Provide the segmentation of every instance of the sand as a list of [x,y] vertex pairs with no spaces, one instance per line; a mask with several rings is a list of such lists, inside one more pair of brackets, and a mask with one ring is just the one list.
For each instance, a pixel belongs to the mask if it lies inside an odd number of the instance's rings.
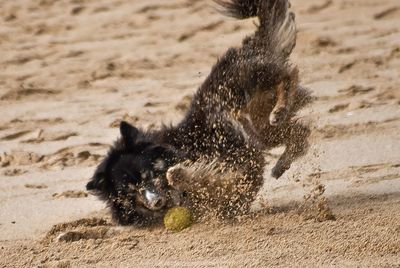
[[118,135],[117,124],[122,119],[144,128],[179,122],[191,96],[207,75],[213,63],[230,46],[236,45],[255,28],[252,20],[240,22],[218,15],[208,1],[171,0],[167,1],[85,0],[35,1],[17,0],[0,2],[0,239],[0,267],[196,267],[345,266],[400,267],[400,82],[400,5],[398,0],[291,1],[299,24],[298,44],[293,54],[293,61],[300,67],[302,84],[310,88],[317,98],[313,105],[302,111],[301,117],[313,124],[312,145],[308,154],[297,162],[277,181],[268,175],[282,148],[269,152],[269,162],[265,174],[265,184],[254,207],[254,214],[235,222],[219,222],[199,223],[179,233],[170,232],[159,226],[145,229],[114,226],[103,203],[87,193],[84,187],[98,162]]

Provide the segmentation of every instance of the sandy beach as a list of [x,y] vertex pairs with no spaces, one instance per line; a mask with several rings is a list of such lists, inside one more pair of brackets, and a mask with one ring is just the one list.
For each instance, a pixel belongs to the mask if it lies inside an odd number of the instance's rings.
[[265,170],[265,184],[254,206],[254,214],[235,222],[198,223],[179,233],[170,232],[162,226],[147,228],[114,226],[104,204],[86,191],[85,186],[100,161],[118,135],[118,122],[125,120],[143,128],[156,128],[163,124],[177,123],[182,117],[194,92],[207,76],[213,64],[229,47],[239,45],[244,37],[255,30],[254,19],[238,21],[217,13],[213,1],[175,0],[130,1],[126,0],[20,0],[0,1],[0,267],[283,267],[400,267],[400,2],[396,0],[322,0],[291,1],[298,25],[297,45],[292,55],[293,62],[299,66],[302,84],[311,90],[316,99],[312,105],[301,111],[301,119],[312,124],[311,147],[307,155],[299,159],[278,181],[268,175],[283,148],[277,148],[268,153],[268,164]]

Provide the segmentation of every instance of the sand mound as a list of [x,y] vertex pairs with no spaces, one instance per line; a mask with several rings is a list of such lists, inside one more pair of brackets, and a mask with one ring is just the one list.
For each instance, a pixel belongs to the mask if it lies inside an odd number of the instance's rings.
[[[101,238],[105,237],[106,231],[111,225],[107,220],[96,218],[90,218],[86,219],[81,219],[76,221],[59,224],[53,226],[49,232],[45,235],[44,241],[51,241],[55,239],[55,237],[57,241],[65,241],[69,242],[76,241],[82,239],[92,239]],[[97,231],[92,230],[94,227]]]

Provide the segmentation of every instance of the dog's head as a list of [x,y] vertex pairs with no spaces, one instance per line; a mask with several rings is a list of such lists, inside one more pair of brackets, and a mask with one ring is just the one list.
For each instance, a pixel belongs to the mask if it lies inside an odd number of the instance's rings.
[[178,152],[167,145],[154,143],[147,135],[136,128],[125,122],[121,122],[120,127],[121,137],[111,149],[106,157],[98,167],[93,177],[86,186],[87,190],[91,191],[102,199],[107,201],[112,210],[114,218],[121,224],[144,224],[153,222],[163,216],[166,209],[178,202],[176,193],[172,193],[173,190],[169,188],[166,178],[167,169],[179,161]]

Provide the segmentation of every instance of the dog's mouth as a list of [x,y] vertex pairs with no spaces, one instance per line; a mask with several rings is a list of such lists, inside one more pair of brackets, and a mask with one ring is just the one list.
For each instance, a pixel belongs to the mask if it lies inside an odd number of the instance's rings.
[[168,207],[170,208],[176,206],[180,206],[184,203],[185,193],[177,189],[171,188],[168,191]]
[[136,205],[135,211],[141,215],[142,215],[143,218],[147,220],[154,220],[161,219],[165,214],[167,210],[167,207],[160,208],[159,210],[153,210],[146,207],[142,205],[138,205],[137,207]]

